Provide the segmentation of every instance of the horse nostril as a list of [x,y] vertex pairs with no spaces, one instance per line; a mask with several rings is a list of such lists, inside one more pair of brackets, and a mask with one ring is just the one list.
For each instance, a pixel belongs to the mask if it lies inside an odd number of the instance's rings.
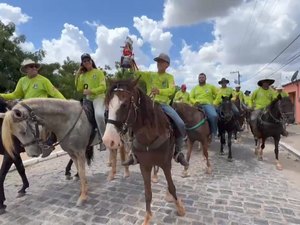
[[111,147],[115,146],[114,145],[114,141],[112,140],[110,144]]

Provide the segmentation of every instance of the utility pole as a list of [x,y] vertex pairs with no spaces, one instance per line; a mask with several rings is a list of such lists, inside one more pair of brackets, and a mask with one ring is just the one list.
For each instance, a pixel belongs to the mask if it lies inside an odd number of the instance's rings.
[[240,84],[240,75],[239,71],[234,71],[230,72],[230,74],[234,74],[237,73],[238,77],[237,81],[239,86]]

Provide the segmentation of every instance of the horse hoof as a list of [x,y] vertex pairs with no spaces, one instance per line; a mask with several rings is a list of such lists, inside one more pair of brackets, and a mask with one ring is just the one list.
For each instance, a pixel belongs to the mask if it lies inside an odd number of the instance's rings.
[[212,168],[211,167],[207,167],[206,172],[207,174],[211,174],[212,172]]
[[6,209],[5,211],[6,205],[4,205],[5,207],[4,208],[0,208],[0,215],[4,214],[5,212],[6,214]]
[[179,197],[176,203],[177,212],[178,216],[182,216],[181,217],[185,215],[185,208],[180,198]]
[[165,200],[168,202],[174,202],[175,199],[174,198],[169,192],[170,191],[167,191],[165,196]]
[[263,157],[261,156],[259,156],[258,159],[258,161],[263,161]]
[[107,177],[107,181],[111,181],[115,179],[115,175],[111,174]]
[[66,180],[72,180],[72,176],[70,175],[66,175],[65,178],[66,176]]
[[78,199],[76,205],[78,207],[83,206],[83,205],[85,201],[86,200]]
[[157,176],[153,176],[151,179],[153,183],[158,183],[158,177]]
[[126,178],[130,177],[130,173],[129,172],[125,172],[124,174],[124,178]]
[[277,163],[276,166],[277,170],[281,170],[279,171],[283,170],[283,168],[281,164],[279,163]]
[[182,173],[181,177],[183,178],[190,177],[190,172],[189,174],[188,170],[184,170]]
[[20,198],[26,195],[26,192],[18,192],[17,197],[15,198]]
[[233,159],[232,158],[228,158],[227,161],[229,162],[233,162]]

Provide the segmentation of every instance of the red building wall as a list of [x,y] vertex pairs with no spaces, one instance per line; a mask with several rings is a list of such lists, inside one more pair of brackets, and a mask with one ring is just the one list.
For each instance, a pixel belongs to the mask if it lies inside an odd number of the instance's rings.
[[298,80],[298,81],[284,85],[283,84],[284,90],[284,91],[288,93],[291,99],[294,104],[295,110],[295,121],[296,123],[300,123],[300,89],[300,80]]

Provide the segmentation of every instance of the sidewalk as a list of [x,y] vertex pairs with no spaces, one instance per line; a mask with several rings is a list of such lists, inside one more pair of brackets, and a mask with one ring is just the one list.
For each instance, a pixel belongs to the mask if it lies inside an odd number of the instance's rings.
[[300,157],[300,125],[293,125],[295,124],[287,126],[287,130],[289,133],[288,137],[281,137],[280,144],[280,146],[290,151],[299,157]]

